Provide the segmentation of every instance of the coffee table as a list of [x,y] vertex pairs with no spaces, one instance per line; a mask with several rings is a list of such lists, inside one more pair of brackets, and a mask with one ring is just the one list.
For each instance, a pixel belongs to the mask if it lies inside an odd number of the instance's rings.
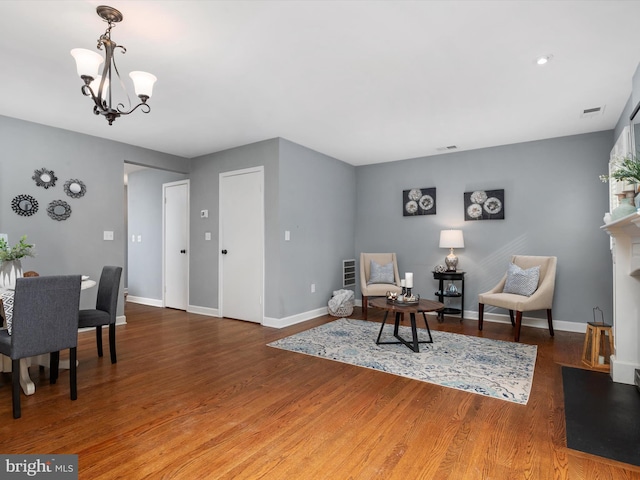
[[[425,313],[427,312],[438,311],[444,308],[444,304],[439,302],[421,299],[417,304],[407,305],[403,305],[396,303],[389,303],[386,297],[378,297],[369,301],[369,306],[386,311],[376,343],[377,344],[403,344],[416,353],[419,353],[419,343],[426,344],[433,343],[433,341]],[[388,316],[391,311],[395,314],[394,337],[399,341],[391,341],[381,342],[380,338]],[[399,328],[400,322],[405,313],[409,313],[412,332],[412,340],[408,341],[399,335]],[[418,341],[416,321],[415,317],[416,313],[422,313],[426,327],[430,340]]]

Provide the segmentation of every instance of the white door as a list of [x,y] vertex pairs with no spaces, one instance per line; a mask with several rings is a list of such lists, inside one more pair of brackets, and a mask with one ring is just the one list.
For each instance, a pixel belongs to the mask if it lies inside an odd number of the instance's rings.
[[220,174],[220,193],[219,214],[220,222],[219,285],[220,312],[223,317],[263,323],[264,265],[264,198],[263,194],[264,174],[262,167],[253,168]]
[[189,253],[188,248],[189,180],[180,181],[163,184],[164,213],[163,218],[164,244],[164,267],[163,271],[164,307],[186,310],[188,303],[188,263]]

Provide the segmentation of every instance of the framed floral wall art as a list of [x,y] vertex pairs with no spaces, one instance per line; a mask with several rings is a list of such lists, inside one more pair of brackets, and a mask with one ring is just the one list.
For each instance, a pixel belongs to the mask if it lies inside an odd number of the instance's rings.
[[403,191],[403,216],[411,216],[432,215],[436,215],[436,187],[431,188],[411,188],[413,189]]
[[503,189],[500,190],[478,190],[464,193],[465,221],[476,220],[497,220],[505,218],[504,191]]

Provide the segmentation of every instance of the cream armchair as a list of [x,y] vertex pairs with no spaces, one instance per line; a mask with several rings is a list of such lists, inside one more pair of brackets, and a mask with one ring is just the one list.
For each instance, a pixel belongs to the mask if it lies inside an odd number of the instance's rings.
[[[362,296],[362,305],[363,317],[366,321],[367,317],[368,297],[373,296],[385,296],[387,292],[401,293],[400,280],[397,263],[396,253],[361,253],[360,258],[360,284]],[[371,259],[380,265],[386,265],[393,262],[394,283],[369,283],[371,272]]]
[[[514,255],[510,261],[524,270],[540,265],[540,271],[537,290],[530,296],[521,295],[510,293],[503,293],[507,277],[506,273],[500,282],[490,291],[479,294],[479,309],[478,328],[482,331],[483,323],[484,304],[504,308],[509,310],[512,325],[515,326],[514,341],[519,341],[523,311],[546,310],[550,336],[554,335],[552,320],[552,307],[555,283],[557,257],[531,256],[519,256]],[[514,311],[517,313],[514,320]]]

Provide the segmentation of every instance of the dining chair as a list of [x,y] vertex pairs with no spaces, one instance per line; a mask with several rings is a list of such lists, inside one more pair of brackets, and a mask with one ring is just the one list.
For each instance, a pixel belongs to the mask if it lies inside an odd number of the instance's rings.
[[7,329],[0,330],[0,353],[11,358],[12,364],[12,383],[13,417],[17,419],[21,417],[20,394],[20,359],[50,353],[50,383],[55,384],[58,377],[59,351],[70,349],[70,400],[77,400],[76,354],[77,344],[77,326],[79,310],[81,275],[66,275],[62,276],[45,276],[16,279],[15,291],[13,301],[12,330],[10,335]]
[[111,362],[113,364],[117,363],[115,338],[116,330],[116,313],[118,296],[122,267],[112,266],[104,266],[99,281],[96,305],[96,309],[86,309],[80,310],[79,315],[78,328],[95,327],[98,356],[103,357],[102,336],[102,325],[108,325],[109,329],[109,342]]
[[362,298],[362,305],[363,319],[366,320],[368,315],[368,297],[373,296],[385,296],[387,292],[396,293],[401,293],[400,278],[397,263],[396,253],[361,253],[360,258],[360,283]]
[[[550,336],[554,336],[552,317],[552,309],[554,293],[557,262],[557,256],[531,256],[513,255],[509,269],[495,287],[489,291],[478,295],[479,300],[478,317],[478,329],[483,330],[484,308],[485,304],[506,309],[509,311],[511,323],[514,328],[514,341],[519,342],[523,311],[546,310],[548,325]],[[514,310],[516,313],[514,321]]]

